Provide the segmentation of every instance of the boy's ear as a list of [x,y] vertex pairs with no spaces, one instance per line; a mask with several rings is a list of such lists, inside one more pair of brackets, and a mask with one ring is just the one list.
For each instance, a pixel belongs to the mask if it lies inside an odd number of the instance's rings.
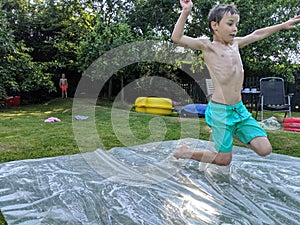
[[218,24],[216,23],[218,22],[212,21],[211,22],[211,27],[215,33],[215,31],[217,31]]

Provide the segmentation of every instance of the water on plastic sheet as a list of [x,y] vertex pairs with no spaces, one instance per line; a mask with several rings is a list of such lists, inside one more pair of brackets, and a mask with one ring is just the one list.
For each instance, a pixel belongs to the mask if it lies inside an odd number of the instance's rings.
[[300,218],[300,159],[276,154],[261,158],[248,149],[235,147],[233,161],[230,167],[220,167],[188,160],[177,160],[172,156],[172,152],[177,145],[183,143],[196,148],[205,148],[211,143],[192,139],[186,139],[178,141],[169,141],[130,147],[114,148],[107,152],[100,150],[90,153],[41,159],[18,161],[0,164],[0,204],[1,210],[8,224],[78,224],[91,225],[102,224],[107,225],[114,224],[143,224],[148,225],[181,224],[249,224],[253,225],[266,224],[299,224]]

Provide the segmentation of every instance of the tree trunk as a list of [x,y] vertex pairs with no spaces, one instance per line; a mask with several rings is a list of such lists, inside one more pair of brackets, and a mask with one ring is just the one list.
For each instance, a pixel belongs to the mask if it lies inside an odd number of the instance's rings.
[[111,78],[109,81],[108,94],[108,99],[111,99],[112,95],[112,89],[113,83]]
[[124,79],[122,75],[120,79],[121,83],[121,100],[120,98],[121,102],[124,102]]

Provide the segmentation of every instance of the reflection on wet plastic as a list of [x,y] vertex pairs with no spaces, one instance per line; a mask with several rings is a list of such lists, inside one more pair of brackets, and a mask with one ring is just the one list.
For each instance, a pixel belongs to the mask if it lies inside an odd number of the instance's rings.
[[[300,214],[299,210],[300,206],[300,159],[281,155],[272,154],[265,158],[259,157],[250,150],[245,148],[235,147],[232,166],[224,167],[201,163],[190,160],[177,160],[172,156],[175,146],[183,143],[196,148],[204,148],[212,143],[191,139],[186,139],[178,141],[169,141],[130,147],[115,148],[109,151],[104,155],[101,149],[94,152],[74,155],[32,160],[18,161],[0,164],[0,204],[1,210],[8,224],[129,224],[223,224],[299,224]],[[107,164],[107,157],[111,157]]]

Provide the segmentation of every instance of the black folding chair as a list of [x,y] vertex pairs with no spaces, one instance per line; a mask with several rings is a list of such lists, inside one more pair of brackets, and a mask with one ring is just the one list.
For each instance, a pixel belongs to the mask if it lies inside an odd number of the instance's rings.
[[284,80],[282,78],[276,77],[268,77],[264,78],[260,78],[260,95],[259,102],[257,105],[256,116],[256,120],[258,114],[259,108],[261,112],[261,120],[263,120],[264,112],[264,111],[281,112],[285,112],[285,118],[288,112],[289,113],[289,117],[291,117],[291,99],[294,94],[292,93],[286,95],[285,90]]

